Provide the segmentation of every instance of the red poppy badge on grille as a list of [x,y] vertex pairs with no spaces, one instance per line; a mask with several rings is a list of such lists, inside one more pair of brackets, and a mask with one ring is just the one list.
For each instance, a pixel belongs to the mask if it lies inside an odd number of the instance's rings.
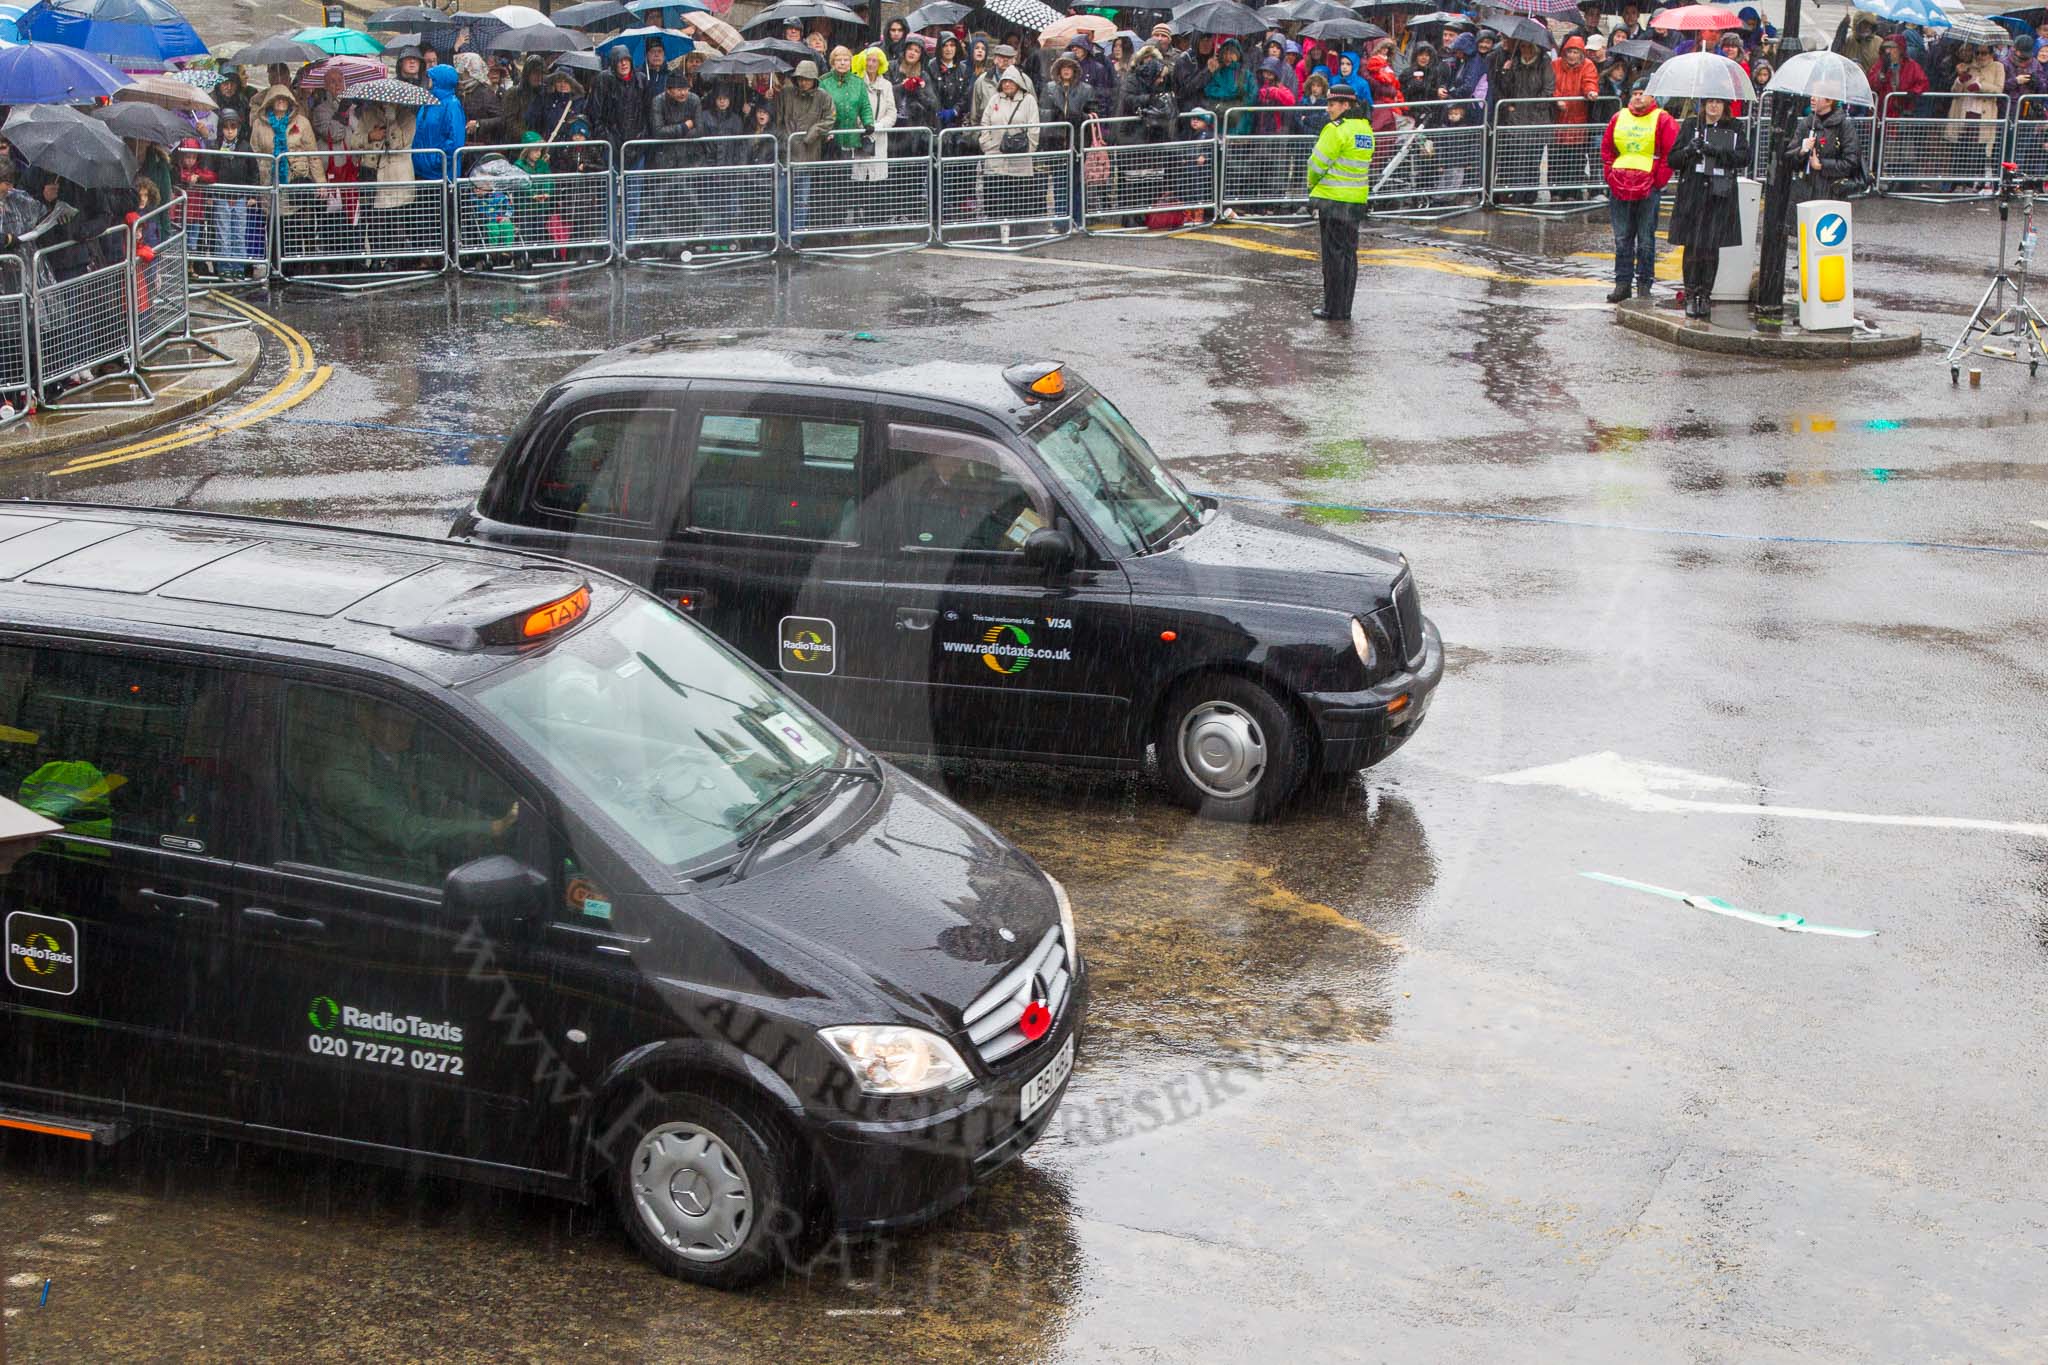
[[1043,1001],[1034,1000],[1026,1005],[1018,1021],[1018,1028],[1027,1040],[1035,1041],[1044,1036],[1052,1024],[1053,1015]]

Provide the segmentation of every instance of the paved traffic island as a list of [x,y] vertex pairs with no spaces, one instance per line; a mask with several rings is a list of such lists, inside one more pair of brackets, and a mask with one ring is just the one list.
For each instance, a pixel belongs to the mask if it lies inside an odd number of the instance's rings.
[[[227,356],[227,364],[189,371],[144,370],[155,400],[145,407],[42,411],[0,430],[0,461],[76,454],[201,413],[232,395],[252,376],[262,358],[261,332],[247,327],[208,334],[205,340]],[[86,401],[114,399],[134,393],[132,385],[110,380],[86,395]],[[206,357],[175,341],[164,349],[162,359],[170,365]]]
[[1755,326],[1744,304],[1717,304],[1713,319],[1701,322],[1657,306],[1654,301],[1638,299],[1619,304],[1615,320],[1625,328],[1667,343],[1702,352],[1775,360],[1852,361],[1895,358],[1919,352],[1923,338],[1919,327],[1884,325],[1871,332],[1809,332],[1788,321],[1781,329],[1763,330]]

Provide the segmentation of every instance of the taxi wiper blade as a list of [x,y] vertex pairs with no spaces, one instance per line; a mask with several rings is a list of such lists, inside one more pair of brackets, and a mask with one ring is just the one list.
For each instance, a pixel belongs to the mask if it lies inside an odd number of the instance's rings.
[[[765,845],[769,834],[793,816],[808,812],[816,801],[786,808],[741,838],[737,857],[728,870],[729,880],[737,881],[745,876],[758,850]],[[806,770],[785,782],[738,821],[743,825],[798,787],[818,777],[833,776],[848,776],[881,781],[879,767],[856,767],[820,765]]]

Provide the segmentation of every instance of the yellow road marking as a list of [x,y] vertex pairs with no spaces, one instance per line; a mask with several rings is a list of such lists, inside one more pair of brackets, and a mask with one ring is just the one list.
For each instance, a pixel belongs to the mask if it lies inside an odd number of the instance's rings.
[[[1514,275],[1485,266],[1451,259],[1441,255],[1442,249],[1426,247],[1360,249],[1357,256],[1364,263],[1428,270],[1486,281],[1549,287],[1607,288],[1605,281],[1570,277],[1531,277]],[[1320,260],[1319,252],[1235,238],[1224,234],[1198,231],[1182,234],[1184,239],[1215,242],[1250,251],[1281,255],[1304,260]]]
[[316,393],[331,378],[330,366],[316,365],[312,347],[301,333],[259,309],[233,298],[215,294],[215,300],[275,336],[285,349],[288,367],[283,377],[263,394],[225,418],[199,420],[151,438],[82,457],[56,469],[54,474],[72,474],[95,470],[211,441],[223,433],[240,430],[294,407]]

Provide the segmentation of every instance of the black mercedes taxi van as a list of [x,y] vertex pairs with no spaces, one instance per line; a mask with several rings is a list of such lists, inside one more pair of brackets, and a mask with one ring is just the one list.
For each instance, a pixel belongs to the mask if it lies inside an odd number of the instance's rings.
[[635,1245],[667,1273],[708,1284],[742,1284],[824,1230],[905,1227],[952,1206],[1041,1135],[1065,1090],[1088,997],[1070,906],[1061,886],[975,818],[881,761],[681,613],[613,577],[558,560],[392,535],[184,512],[0,503],[0,793],[62,827],[0,881],[6,960],[0,988],[0,1126],[101,1142],[156,1123],[582,1198],[608,1193]]
[[455,537],[556,554],[617,572],[688,612],[869,743],[887,751],[967,753],[1077,764],[1140,765],[1152,754],[1176,799],[1211,816],[1265,818],[1312,774],[1345,775],[1384,759],[1417,732],[1443,671],[1442,647],[1405,558],[1304,525],[1191,495],[1110,401],[1057,363],[986,364],[848,339],[776,333],[649,338],[589,363],[546,392],[512,437],[475,505],[454,523]]

